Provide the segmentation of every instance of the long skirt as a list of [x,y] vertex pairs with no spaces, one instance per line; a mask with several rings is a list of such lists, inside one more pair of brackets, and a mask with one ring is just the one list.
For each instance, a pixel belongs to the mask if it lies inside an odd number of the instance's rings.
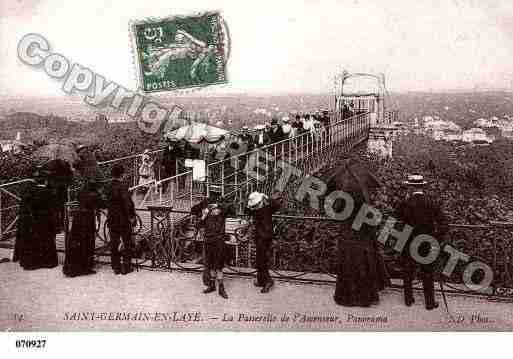
[[53,196],[52,192],[45,187],[34,187],[27,192],[23,197],[19,215],[19,219],[13,261],[20,261],[20,266],[25,269],[52,268],[58,266],[58,260],[56,248],[56,243],[55,218]]
[[75,276],[87,274],[93,269],[94,265],[95,233],[95,212],[88,210],[79,210],[74,214],[71,232],[70,236],[66,244],[66,250],[65,261],[63,269],[64,274],[68,276]]
[[58,260],[56,248],[55,235],[54,233],[39,233],[35,232],[29,240],[24,238],[24,242],[18,249],[16,255],[16,259],[20,261],[20,265],[25,269],[30,270],[42,268],[53,268],[58,266]]
[[379,290],[383,289],[383,278],[380,278],[381,272],[378,268],[378,262],[375,247],[370,239],[364,233],[360,239],[355,239],[355,233],[350,237],[343,238],[339,239],[338,252],[337,277],[336,288],[334,298],[337,304],[348,306],[356,306],[367,307],[379,301]]

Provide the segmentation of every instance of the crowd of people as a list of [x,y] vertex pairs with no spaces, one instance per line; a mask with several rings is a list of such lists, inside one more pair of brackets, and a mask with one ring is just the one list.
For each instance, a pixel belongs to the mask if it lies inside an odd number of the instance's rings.
[[[158,161],[148,148],[143,152],[138,170],[138,191],[143,193],[152,187],[152,183],[157,179],[161,180],[175,176],[185,170],[184,159],[204,159],[213,162],[230,157],[230,153],[239,153],[239,151],[230,152],[228,146],[237,146],[236,150],[243,147],[245,152],[249,152],[255,149],[275,143],[306,133],[317,134],[323,127],[329,131],[330,119],[328,111],[317,111],[313,113],[303,113],[286,116],[280,120],[273,118],[270,123],[258,125],[251,129],[247,126],[242,126],[240,130],[231,133],[215,145],[210,146],[207,153],[202,154],[200,148],[186,141],[166,138],[166,142],[162,155]],[[163,181],[163,192],[166,193],[170,185],[170,181]]]
[[241,137],[244,136],[247,140],[250,135],[252,146],[247,146],[253,149],[256,147],[261,147],[288,139],[306,133],[310,133],[314,135],[322,128],[329,129],[330,121],[330,117],[328,111],[317,111],[314,113],[302,113],[292,114],[282,117],[280,121],[276,118],[273,118],[270,123],[255,126],[251,132],[248,127],[243,127]]
[[[340,222],[337,249],[337,278],[334,296],[335,302],[340,305],[366,307],[379,303],[379,293],[390,283],[382,256],[378,249],[376,227],[365,225],[357,232],[352,225],[358,211],[355,210],[349,218]],[[413,231],[400,255],[402,266],[402,276],[404,287],[404,301],[407,306],[411,306],[414,302],[412,282],[417,272],[422,282],[426,309],[431,310],[438,308],[438,304],[435,300],[434,283],[434,264],[418,263],[413,257],[409,248],[414,238],[420,235],[436,236],[447,230],[445,217],[439,205],[425,191],[426,182],[421,175],[410,175],[404,183],[409,187],[409,191],[397,206],[395,215],[397,219],[412,226]],[[204,293],[215,292],[217,280],[219,295],[227,299],[228,297],[223,280],[223,270],[226,260],[226,241],[225,224],[226,218],[234,215],[233,205],[227,202],[215,191],[211,191],[210,197],[194,206],[191,213],[199,218],[199,224],[204,232],[205,244],[205,265],[208,276]],[[253,192],[248,197],[246,213],[252,220],[254,231],[253,237],[256,249],[255,265],[257,274],[254,285],[262,288],[261,293],[267,293],[275,284],[269,273],[269,263],[270,253],[273,243],[273,215],[282,207],[282,198],[278,195],[271,198],[260,192]],[[371,202],[370,188],[361,188],[344,189],[350,192],[356,209]],[[419,256],[426,257],[432,249],[429,242],[423,242],[418,249]],[[328,184],[328,191],[342,190],[336,181]],[[333,208],[338,213],[341,208]]]
[[[136,220],[135,208],[128,187],[122,179],[125,168],[119,165],[114,165],[111,172],[112,178],[107,186],[95,177],[86,178],[78,194],[78,206],[69,210],[72,216],[71,228],[66,238],[63,272],[66,276],[73,277],[83,275],[94,274],[94,260],[97,223],[100,219],[98,210],[103,208],[107,209],[107,224],[109,231],[112,268],[116,274],[126,274],[133,271],[131,260],[132,228]],[[21,267],[27,270],[56,267],[58,263],[56,245],[56,237],[65,224],[61,214],[63,204],[57,192],[62,189],[52,184],[58,176],[53,167],[45,164],[37,167],[33,175],[34,181],[24,192],[21,199],[13,260],[19,262]]]
[[[71,229],[66,237],[63,273],[70,277],[94,274],[94,257],[98,210],[107,209],[107,223],[110,240],[111,267],[115,274],[127,274],[133,271],[132,263],[133,249],[133,227],[136,222],[135,206],[127,185],[123,178],[125,169],[119,163],[112,167],[109,182],[98,175],[97,163],[91,151],[83,151],[79,148],[80,162],[76,165],[84,179],[77,197],[79,206],[71,211]],[[34,182],[23,195],[19,212],[14,258],[26,270],[57,267],[56,236],[66,224],[64,208],[67,188],[71,182],[73,173],[68,162],[54,160],[36,168],[34,175]],[[365,227],[356,232],[352,227],[353,216],[339,224],[337,280],[334,296],[336,303],[346,306],[369,306],[379,302],[379,293],[387,284],[383,259],[377,250],[375,228]],[[206,269],[204,294],[211,293],[217,290],[220,296],[227,299],[228,295],[224,281],[223,272],[227,258],[225,220],[235,214],[233,203],[227,202],[215,186],[211,186],[209,197],[192,207],[190,214],[197,217],[204,241],[203,262]],[[269,271],[270,251],[273,245],[273,216],[283,204],[279,194],[270,198],[261,192],[252,192],[247,199],[246,214],[253,223],[256,252],[255,264],[257,275],[254,284],[263,293],[267,293],[275,286]],[[444,224],[444,217],[439,206],[423,191],[427,182],[419,175],[409,177],[406,183],[412,189],[397,209],[395,217],[413,226],[415,235],[423,234],[434,235]],[[325,126],[329,125],[329,117],[327,113],[296,115],[292,121],[286,116],[280,123],[274,119],[268,127],[257,128],[256,136],[252,135],[247,127],[241,130],[239,136],[248,143],[248,150],[299,134],[303,131],[315,131],[315,120]],[[424,287],[425,303],[427,310],[437,308],[434,293],[433,267],[429,265],[418,265],[405,250],[402,254],[405,305],[413,305],[412,279],[418,271]],[[179,172],[177,159],[198,155],[189,152],[197,149],[187,148],[174,141],[168,141],[160,164],[161,178],[171,177]],[[345,190],[351,194],[356,209],[371,202],[368,188],[357,187],[347,188],[336,181],[328,184],[328,192]],[[139,170],[139,178],[142,184],[153,180],[155,161],[148,150],[144,152]],[[421,248],[425,253],[430,248]]]
[[[106,208],[110,242],[111,267],[115,274],[127,274],[133,271],[132,261],[133,251],[133,228],[136,217],[135,207],[126,184],[123,180],[124,168],[118,164],[111,169],[112,178],[106,188],[94,178],[89,178],[83,185],[78,195],[78,207],[72,211],[72,225],[65,244],[64,275],[71,277],[94,274],[94,257],[98,209]],[[352,223],[358,211],[354,211],[351,217],[341,222],[338,240],[338,253],[337,278],[334,296],[335,302],[341,305],[366,307],[379,303],[379,292],[384,289],[388,281],[383,259],[377,249],[376,228],[364,225],[359,231],[354,231]],[[48,166],[37,167],[34,176],[35,182],[23,195],[19,213],[19,220],[13,261],[18,261],[24,269],[55,268],[58,264],[56,245],[56,235],[61,225],[55,186],[51,185],[55,169]],[[223,269],[227,260],[227,236],[225,228],[227,218],[235,215],[234,207],[212,186],[209,197],[192,207],[190,214],[197,217],[204,242],[203,261],[207,276],[204,280],[206,288],[203,292],[207,294],[217,290],[221,297],[229,299],[223,277]],[[273,215],[279,210],[283,203],[279,194],[269,197],[261,192],[253,192],[247,197],[246,215],[253,221],[257,276],[254,284],[263,293],[267,293],[275,286],[269,271],[269,260],[273,242]],[[405,183],[412,189],[397,208],[395,217],[415,228],[405,249],[410,245],[412,237],[420,235],[436,235],[445,224],[444,216],[439,205],[429,197],[423,189],[427,183],[420,175],[410,176]],[[412,283],[416,271],[423,283],[426,309],[430,310],[438,307],[434,294],[434,270],[432,264],[419,264],[411,257],[409,249],[402,252],[405,304],[410,307],[414,302]],[[352,197],[356,209],[370,202],[369,188],[340,188],[337,181],[328,183],[328,191],[347,190]],[[419,249],[420,255],[430,252],[429,242],[422,242],[429,247]]]

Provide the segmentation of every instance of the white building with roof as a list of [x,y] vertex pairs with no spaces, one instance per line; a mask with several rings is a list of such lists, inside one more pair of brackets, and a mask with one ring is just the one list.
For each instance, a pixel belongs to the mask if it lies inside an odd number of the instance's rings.
[[17,132],[16,138],[13,140],[0,140],[0,146],[1,152],[5,152],[20,153],[22,150],[26,145],[22,142],[21,141],[21,133]]
[[465,131],[463,131],[462,138],[463,141],[468,143],[473,142],[485,142],[489,143],[493,142],[493,139],[489,138],[486,133],[482,128],[472,128]]

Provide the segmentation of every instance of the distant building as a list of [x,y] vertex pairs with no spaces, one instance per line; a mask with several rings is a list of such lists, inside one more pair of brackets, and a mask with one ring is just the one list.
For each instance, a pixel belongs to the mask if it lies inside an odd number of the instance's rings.
[[437,120],[433,120],[428,122],[424,124],[425,129],[427,130],[438,131],[436,130],[443,131],[449,130],[452,131],[460,131],[461,127],[451,121],[447,121],[438,119]]
[[487,134],[488,138],[493,140],[500,137],[512,138],[511,133],[513,129],[513,124],[512,120],[509,115],[504,115],[504,117],[500,119],[494,115],[490,119],[480,118],[474,121],[474,126],[478,128],[484,129]]
[[385,111],[385,122],[386,124],[390,124],[396,122],[398,122],[399,114],[399,112],[395,110],[388,110],[390,111]]
[[483,128],[496,127],[498,124],[498,118],[494,116],[494,117],[489,118],[491,119],[480,118],[474,121],[474,126],[477,127]]
[[399,121],[396,121],[392,123],[392,125],[395,129],[396,130],[395,133],[397,135],[405,135],[409,133],[410,132],[410,128],[404,123]]
[[456,141],[462,141],[462,131],[460,130],[446,130],[444,133],[443,139],[446,141],[451,141],[449,142]]
[[501,136],[505,138],[512,139],[513,139],[513,126],[508,126],[510,127],[505,127],[501,128]]
[[471,128],[471,129],[464,131],[463,130],[462,139],[463,141],[469,143],[474,143],[472,142],[481,143],[485,143],[483,142],[490,143],[494,140],[487,136],[486,132],[481,128]]
[[94,122],[93,125],[96,129],[103,130],[109,129],[108,128],[109,124],[109,120],[107,116],[103,114],[98,114],[96,117]]
[[371,130],[367,144],[367,148],[368,152],[376,154],[380,157],[387,159],[391,159],[393,154],[393,141],[397,131],[393,128],[388,128],[382,127],[380,128],[374,128]]
[[21,134],[18,130],[15,140],[0,140],[0,144],[1,152],[5,152],[18,153],[22,152],[23,147],[26,147],[26,143],[25,145],[21,140]]
[[462,131],[460,126],[451,121],[446,121],[438,119],[433,118],[428,116],[429,117],[428,121],[424,121],[424,127],[423,132],[437,141],[442,140],[450,141],[455,140],[460,140]]

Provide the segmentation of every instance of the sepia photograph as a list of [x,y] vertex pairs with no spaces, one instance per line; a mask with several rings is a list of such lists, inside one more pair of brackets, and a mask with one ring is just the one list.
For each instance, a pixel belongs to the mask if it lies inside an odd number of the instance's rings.
[[278,1],[99,1],[18,0],[0,2],[0,333],[23,333],[7,344],[12,352],[45,351],[45,332],[284,332],[512,332],[513,322],[513,8],[508,0],[379,1],[375,0]]

